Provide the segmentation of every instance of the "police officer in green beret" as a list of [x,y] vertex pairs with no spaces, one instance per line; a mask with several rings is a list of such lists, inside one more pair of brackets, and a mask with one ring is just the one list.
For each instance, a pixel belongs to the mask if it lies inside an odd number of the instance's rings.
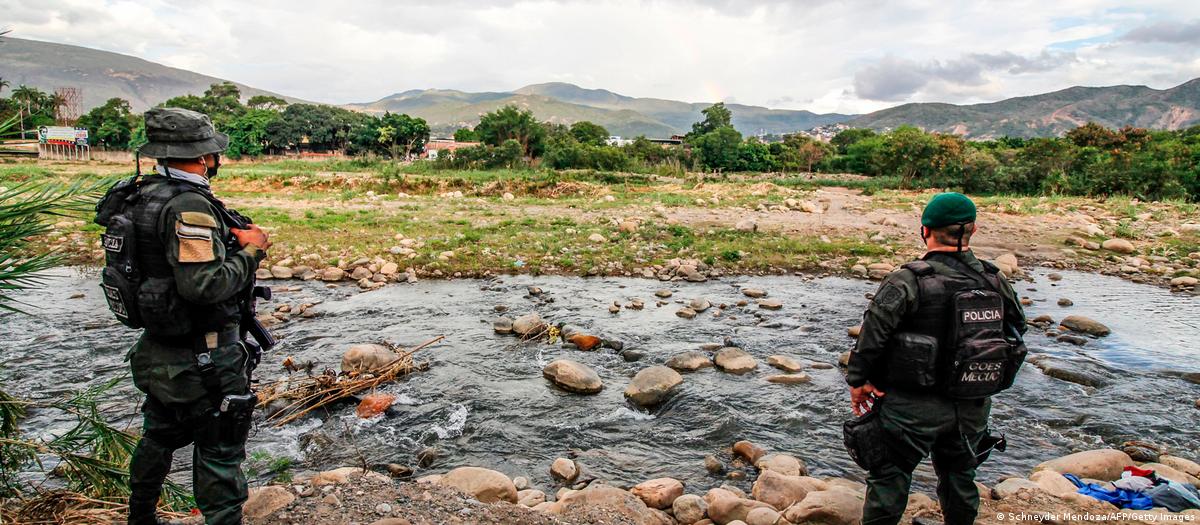
[[944,193],[934,196],[923,211],[920,233],[928,252],[919,260],[908,263],[885,278],[866,310],[857,344],[850,356],[847,376],[853,412],[859,416],[875,409],[883,430],[879,440],[886,449],[887,464],[869,468],[863,524],[897,524],[906,510],[913,470],[926,457],[931,456],[938,479],[937,493],[946,524],[973,524],[980,500],[975,483],[976,468],[986,456],[991,439],[988,426],[990,396],[1010,386],[1026,352],[1020,339],[1026,328],[1023,310],[1010,284],[993,265],[977,258],[970,249],[970,239],[977,230],[975,204],[960,193]]
[[[242,470],[253,402],[249,377],[256,358],[239,333],[239,303],[272,242],[256,225],[233,229],[223,204],[212,195],[208,181],[216,175],[229,137],[216,131],[207,115],[179,108],[154,108],[145,113],[147,142],[137,154],[157,159],[156,172],[134,180],[136,195],[121,200],[130,204],[121,209],[132,222],[133,239],[104,238],[106,251],[137,247],[133,259],[139,278],[129,293],[121,294],[118,286],[105,286],[111,309],[125,322],[133,311],[141,320],[133,325],[146,328],[129,353],[134,384],[145,393],[143,433],[130,462],[129,524],[157,524],[156,505],[175,450],[193,444],[193,492],[207,524],[240,524],[248,486]],[[229,400],[240,400],[240,404],[231,408]],[[107,266],[104,283],[110,284]]]

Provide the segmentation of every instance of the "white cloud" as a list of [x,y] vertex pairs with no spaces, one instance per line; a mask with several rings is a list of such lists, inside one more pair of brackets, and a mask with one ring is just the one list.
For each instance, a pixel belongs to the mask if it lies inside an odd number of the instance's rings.
[[115,51],[311,100],[334,103],[371,100],[407,89],[436,87],[480,91],[511,90],[530,83],[564,81],[630,95],[697,101],[725,100],[817,111],[864,112],[906,101],[979,102],[1064,88],[1073,85],[1148,84],[1162,89],[1200,75],[1200,52],[1192,39],[1200,12],[1200,2],[1149,0],[1129,9],[1115,0],[976,2],[899,1],[669,0],[436,0],[335,2],[210,0],[205,2],[96,0],[0,0],[1,26],[15,30],[13,36],[62,42]]

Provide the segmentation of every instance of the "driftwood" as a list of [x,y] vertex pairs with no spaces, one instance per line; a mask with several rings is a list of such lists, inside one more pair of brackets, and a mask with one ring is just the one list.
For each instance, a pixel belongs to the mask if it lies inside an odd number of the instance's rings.
[[[22,501],[14,501],[6,508],[0,508],[0,523],[19,525],[53,524],[107,525],[125,522],[128,512],[127,502],[92,498],[76,492],[64,490],[55,490],[42,492]],[[181,519],[187,517],[187,513],[169,512],[159,509],[159,516],[168,519]]]
[[265,386],[259,394],[258,408],[262,408],[277,400],[291,401],[287,406],[266,418],[277,427],[293,422],[314,410],[352,397],[361,392],[374,389],[384,383],[393,381],[428,367],[428,363],[416,363],[413,356],[416,352],[442,340],[446,336],[439,336],[406,351],[393,347],[398,354],[396,359],[385,365],[368,371],[338,374],[330,369],[319,375],[311,375],[298,380],[293,378],[283,379]]

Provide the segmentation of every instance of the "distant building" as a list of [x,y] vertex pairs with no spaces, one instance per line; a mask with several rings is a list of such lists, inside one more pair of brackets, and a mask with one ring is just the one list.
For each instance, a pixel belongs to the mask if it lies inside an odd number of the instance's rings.
[[476,146],[480,144],[479,142],[460,142],[456,141],[452,138],[432,138],[425,144],[425,151],[422,157],[432,160],[436,160],[441,151],[453,151],[463,148]]
[[[679,145],[683,143],[683,136],[675,135],[670,138],[646,138],[647,141],[664,146]],[[624,146],[632,144],[635,140],[631,139],[627,139],[617,136],[610,136],[606,142],[609,146]]]
[[607,139],[606,143],[611,146],[624,146],[632,144],[633,140],[629,139],[624,139],[619,136],[611,136]]

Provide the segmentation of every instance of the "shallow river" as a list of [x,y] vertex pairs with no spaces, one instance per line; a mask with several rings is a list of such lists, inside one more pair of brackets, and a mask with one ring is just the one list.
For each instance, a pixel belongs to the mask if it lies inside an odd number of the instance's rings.
[[[748,277],[694,284],[634,279],[517,276],[494,280],[429,281],[361,293],[349,284],[329,289],[319,283],[292,284],[301,290],[277,293],[272,305],[321,299],[319,318],[293,320],[275,329],[282,343],[265,357],[258,376],[271,380],[284,373],[279,364],[287,356],[336,369],[348,344],[384,341],[410,346],[441,334],[446,340],[417,354],[432,367],[384,390],[397,395],[392,417],[358,421],[350,405],[278,430],[261,424],[251,438],[250,451],[293,458],[298,468],[315,469],[367,462],[414,464],[416,451],[434,446],[441,454],[430,470],[441,471],[460,465],[485,466],[529,478],[542,489],[552,487],[547,468],[555,457],[573,455],[597,477],[627,484],[659,476],[674,476],[700,491],[721,482],[706,473],[701,459],[743,439],[805,459],[813,475],[863,476],[841,449],[840,422],[849,416],[848,397],[841,369],[810,369],[811,384],[781,385],[767,383],[769,354],[788,354],[806,363],[833,363],[851,344],[845,328],[858,323],[873,283],[836,278]],[[1027,364],[1014,388],[996,397],[992,423],[1008,435],[1012,446],[981,469],[984,481],[1028,468],[1053,456],[1130,439],[1156,440],[1193,459],[1200,453],[1200,387],[1167,372],[1200,372],[1200,301],[1195,297],[1097,275],[1067,272],[1063,281],[1052,284],[1038,271],[1035,282],[1019,281],[1017,291],[1036,300],[1026,315],[1051,314],[1056,320],[1074,312],[1108,323],[1114,334],[1081,347],[1053,341],[1034,329],[1028,339],[1032,353],[1084,361],[1113,380],[1098,390],[1050,378]],[[46,288],[21,296],[35,316],[0,315],[0,384],[11,393],[39,398],[62,395],[124,372],[123,355],[136,334],[110,321],[94,277],[62,269]],[[710,369],[690,374],[670,401],[651,411],[633,408],[621,394],[636,371],[681,352],[730,337],[761,361],[758,371],[739,377]],[[565,322],[646,353],[642,361],[630,363],[611,350],[587,352],[542,344],[511,348],[516,339],[493,334],[494,305],[508,305],[512,316],[534,310],[553,323]],[[715,308],[690,321],[674,316],[678,303],[656,308],[653,291],[666,287],[676,292],[669,302],[699,297],[732,305],[740,298],[739,283],[762,288],[785,304],[778,313],[732,307],[715,319]],[[606,388],[594,396],[568,395],[550,386],[540,373],[544,365],[559,356],[577,360],[597,370]],[[24,425],[27,432],[56,433],[68,423],[47,412],[35,412]],[[126,381],[112,407],[128,419],[136,409],[136,391]],[[646,310],[608,314],[607,305],[637,297],[646,300]],[[926,463],[919,471],[918,483],[928,489],[933,472]],[[525,293],[529,284],[547,292],[540,300]],[[1057,307],[1060,296],[1074,300],[1073,308]]]

